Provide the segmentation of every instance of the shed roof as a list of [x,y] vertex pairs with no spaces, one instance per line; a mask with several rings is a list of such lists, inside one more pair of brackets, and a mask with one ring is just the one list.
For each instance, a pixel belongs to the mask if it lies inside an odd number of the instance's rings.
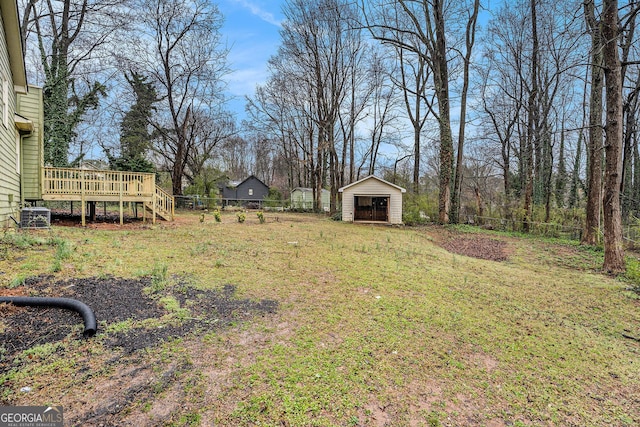
[[348,185],[341,188],[337,191],[342,192],[346,189],[357,185],[365,181],[372,179],[374,179],[384,184],[394,188],[404,193],[406,192],[406,189],[391,183],[373,175],[370,175],[366,177]]

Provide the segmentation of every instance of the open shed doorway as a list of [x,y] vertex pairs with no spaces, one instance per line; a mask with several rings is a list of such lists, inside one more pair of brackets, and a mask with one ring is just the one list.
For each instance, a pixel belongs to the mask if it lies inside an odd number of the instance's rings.
[[389,222],[389,196],[356,196],[354,198],[354,221],[366,221]]

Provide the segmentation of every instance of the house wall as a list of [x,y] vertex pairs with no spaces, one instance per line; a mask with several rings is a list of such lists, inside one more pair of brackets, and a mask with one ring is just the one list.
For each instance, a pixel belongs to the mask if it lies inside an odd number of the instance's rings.
[[29,86],[29,90],[28,94],[18,94],[17,101],[19,114],[32,121],[34,125],[34,130],[31,135],[22,138],[21,148],[22,150],[22,175],[21,179],[22,185],[22,197],[26,200],[37,200],[41,199],[41,189],[43,158],[43,134],[42,123],[44,123],[42,96],[42,89],[34,86]]
[[[236,187],[236,198],[240,200],[250,200],[261,201],[267,196],[269,191],[268,187],[256,178],[255,177],[251,177],[244,181]],[[253,194],[249,194],[251,189]]]
[[18,153],[17,134],[14,122],[14,115],[16,104],[16,99],[9,59],[4,23],[2,21],[0,31],[0,227],[6,227],[9,222],[9,215],[13,215],[17,219],[18,208],[20,199],[20,186],[19,175],[16,170],[16,166],[19,159]]
[[355,185],[344,189],[342,197],[342,220],[352,222],[354,217],[354,196],[389,197],[389,223],[394,224],[402,224],[402,192],[396,188],[387,185],[375,179],[369,179]]

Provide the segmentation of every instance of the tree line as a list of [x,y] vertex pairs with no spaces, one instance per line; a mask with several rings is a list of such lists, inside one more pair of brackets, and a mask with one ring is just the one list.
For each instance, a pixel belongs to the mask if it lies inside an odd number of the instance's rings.
[[312,187],[319,206],[322,188],[331,189],[331,211],[339,207],[338,188],[373,173],[407,187],[414,195],[437,198],[437,220],[442,223],[459,223],[467,212],[482,214],[488,203],[502,216],[520,221],[525,232],[535,218],[548,222],[557,210],[575,212],[584,225],[583,243],[596,244],[600,230],[604,230],[606,271],[624,271],[621,223],[640,210],[640,157],[637,140],[638,94],[640,90],[639,56],[636,29],[638,1],[590,0],[515,0],[492,7],[486,0],[347,0],[285,0],[278,52],[268,62],[268,78],[247,100],[247,120],[239,124],[224,106],[228,48],[222,43],[221,26],[224,19],[214,2],[203,0],[20,0],[25,52],[36,80],[45,88],[45,162],[55,166],[75,166],[97,144],[113,169],[166,171],[175,194],[182,194],[185,183],[208,193],[219,179],[252,173],[286,191],[298,186]]

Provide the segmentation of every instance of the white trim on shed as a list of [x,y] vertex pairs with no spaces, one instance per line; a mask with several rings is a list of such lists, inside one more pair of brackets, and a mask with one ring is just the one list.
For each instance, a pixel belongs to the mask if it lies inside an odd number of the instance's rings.
[[342,195],[342,217],[343,221],[352,222],[379,222],[393,224],[402,224],[402,193],[406,193],[405,189],[375,176],[371,175],[358,181],[343,187],[338,190]]

